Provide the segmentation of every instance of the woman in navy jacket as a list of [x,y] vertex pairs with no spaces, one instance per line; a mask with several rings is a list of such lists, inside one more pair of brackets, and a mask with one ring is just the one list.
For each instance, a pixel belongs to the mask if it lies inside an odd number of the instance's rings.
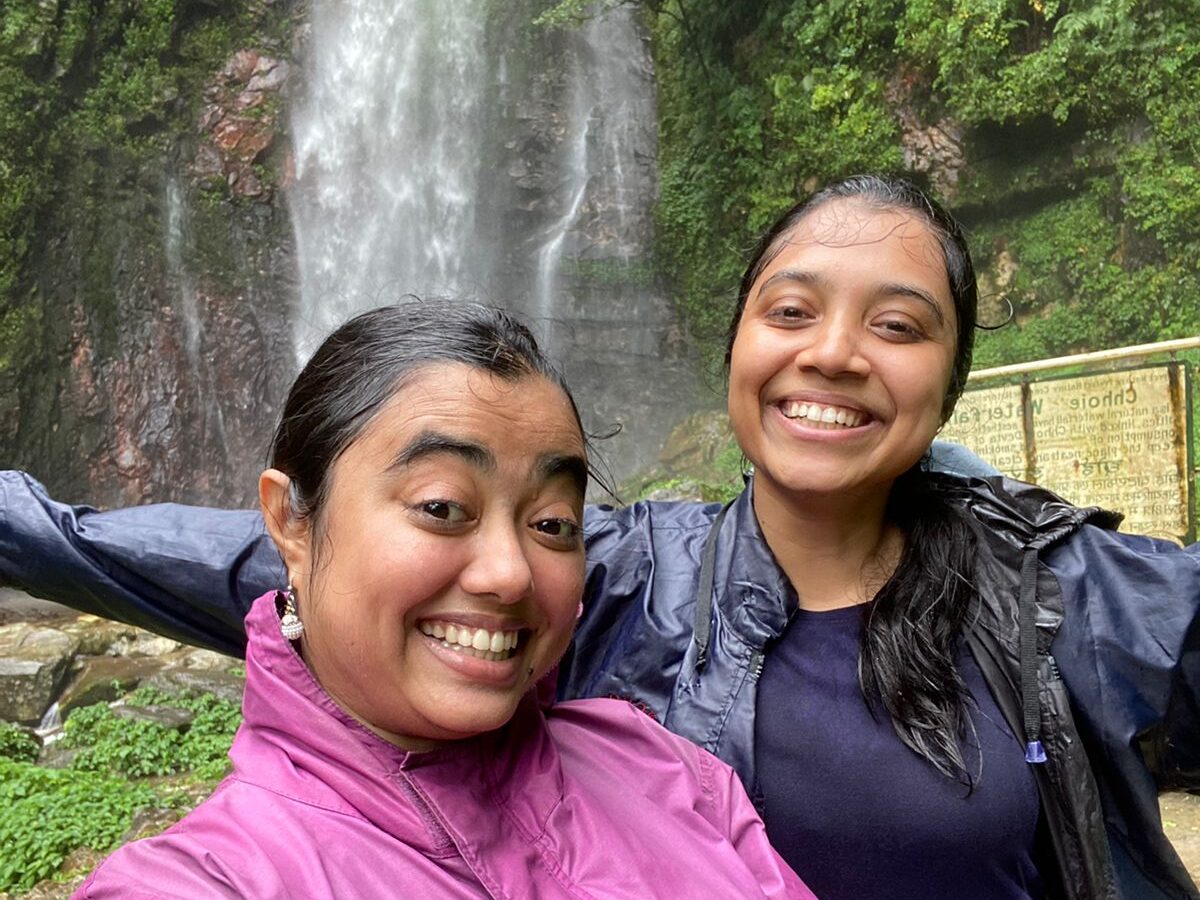
[[[927,470],[930,442],[953,408],[969,370],[976,306],[974,274],[961,230],[942,209],[907,183],[865,177],[834,184],[795,207],[764,237],[743,279],[729,337],[729,416],[756,475],[729,509],[704,504],[646,503],[619,510],[591,509],[587,521],[590,568],[584,618],[559,680],[561,696],[623,696],[735,766],[762,810],[773,843],[820,897],[1147,898],[1199,896],[1162,833],[1155,800],[1158,787],[1196,785],[1200,551],[1113,532],[1117,516],[1071,506],[1045,491],[1008,480],[954,477]],[[164,506],[99,513],[54,503],[25,475],[0,476],[0,574],[15,587],[230,652],[240,652],[245,604],[281,577],[255,515]]]

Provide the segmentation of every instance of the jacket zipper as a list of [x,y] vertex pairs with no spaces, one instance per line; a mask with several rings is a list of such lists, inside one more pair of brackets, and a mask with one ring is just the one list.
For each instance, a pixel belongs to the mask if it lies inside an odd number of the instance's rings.
[[750,675],[752,682],[757,683],[764,667],[765,659],[765,654],[760,651],[756,651],[751,658],[750,669]]

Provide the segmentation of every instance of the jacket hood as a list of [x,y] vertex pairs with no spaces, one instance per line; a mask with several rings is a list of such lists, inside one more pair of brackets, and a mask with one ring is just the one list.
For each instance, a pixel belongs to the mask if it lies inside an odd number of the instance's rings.
[[953,476],[933,475],[935,484],[949,493],[961,496],[963,505],[990,534],[1015,549],[1043,549],[1058,543],[1076,531],[1084,523],[1114,530],[1124,516],[1096,507],[1077,507],[1047,489],[1000,476],[964,480]]

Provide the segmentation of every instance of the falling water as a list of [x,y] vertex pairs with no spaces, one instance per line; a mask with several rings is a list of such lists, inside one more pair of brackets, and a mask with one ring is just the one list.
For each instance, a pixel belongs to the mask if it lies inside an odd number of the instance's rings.
[[59,704],[56,700],[46,711],[34,731],[44,743],[50,743],[60,735],[63,724]]
[[185,353],[193,373],[198,374],[201,368],[200,351],[200,340],[201,326],[199,317],[194,279],[183,263],[183,249],[187,240],[187,211],[184,203],[182,186],[178,174],[172,171],[167,177],[166,190],[166,230],[164,241],[168,270],[176,283],[178,294],[178,311],[183,325]]
[[297,186],[291,203],[299,257],[301,301],[297,324],[298,351],[304,357],[323,333],[352,313],[405,294],[479,294],[486,285],[490,255],[476,238],[475,211],[482,143],[487,139],[481,107],[489,75],[483,51],[485,0],[456,0],[444,3],[409,0],[364,0],[345,4],[330,0],[314,4],[307,90],[293,114]]
[[576,60],[568,107],[567,131],[563,146],[561,165],[567,176],[564,182],[565,193],[568,198],[563,213],[552,222],[537,253],[534,311],[537,319],[542,323],[547,347],[552,352],[556,349],[555,345],[553,324],[560,311],[556,306],[559,270],[562,262],[564,244],[571,229],[575,225],[586,194],[591,176],[588,160],[588,139],[595,104]]
[[202,357],[203,326],[201,321],[195,280],[185,260],[191,238],[188,209],[179,175],[174,171],[169,171],[166,182],[166,219],[164,246],[168,273],[174,284],[177,300],[177,309],[183,328],[185,354],[197,395],[197,408],[201,415],[202,447],[213,447],[221,455],[228,453],[223,413],[211,383],[211,374]]
[[300,274],[300,300],[295,318],[296,352],[304,358],[323,334],[351,314],[408,293],[470,297],[506,305],[535,320],[550,351],[564,363],[590,427],[622,423],[625,432],[608,449],[617,471],[627,473],[652,460],[667,428],[694,407],[695,379],[672,305],[651,288],[589,281],[586,273],[652,269],[655,127],[654,85],[647,50],[630,9],[614,9],[574,32],[529,28],[536,4],[510,0],[501,19],[487,0],[360,0],[354,3],[316,0],[304,67],[305,87],[292,112],[297,182],[290,195]]

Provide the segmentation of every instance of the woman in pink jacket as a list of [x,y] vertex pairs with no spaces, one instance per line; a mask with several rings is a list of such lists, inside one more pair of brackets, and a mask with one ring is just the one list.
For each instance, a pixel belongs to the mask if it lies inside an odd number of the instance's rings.
[[289,573],[288,588],[260,597],[249,614],[245,719],[231,751],[234,770],[211,798],[166,833],[119,849],[80,887],[80,897],[558,898],[812,897],[769,845],[761,823],[732,769],[620,700],[584,700],[552,705],[553,681],[547,678],[543,703],[535,687],[553,668],[570,641],[585,577],[580,528],[587,470],[585,441],[574,401],[525,328],[497,309],[426,301],[376,310],[351,320],[324,343],[292,386],[259,489],[264,517]]

